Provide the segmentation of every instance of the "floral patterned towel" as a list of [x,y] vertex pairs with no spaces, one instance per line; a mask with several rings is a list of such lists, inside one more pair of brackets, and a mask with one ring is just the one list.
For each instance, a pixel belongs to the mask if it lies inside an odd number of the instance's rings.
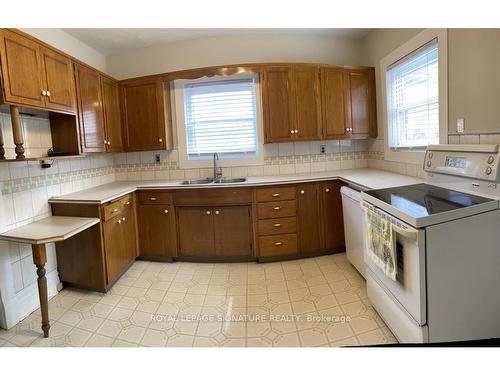
[[367,209],[365,212],[366,227],[365,238],[367,254],[374,263],[383,270],[384,273],[393,280],[396,280],[397,268],[395,235],[392,227],[392,223],[375,212]]

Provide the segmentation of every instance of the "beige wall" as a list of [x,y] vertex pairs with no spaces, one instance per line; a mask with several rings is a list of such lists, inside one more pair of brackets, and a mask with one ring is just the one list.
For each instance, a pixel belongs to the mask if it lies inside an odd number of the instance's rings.
[[304,62],[360,65],[365,63],[361,40],[320,36],[289,34],[251,34],[249,35],[236,35],[212,37],[174,42],[165,45],[132,50],[124,53],[108,56],[107,61],[110,74],[119,79],[186,69],[216,65],[258,62]]
[[465,118],[465,133],[484,133],[493,132],[500,133],[500,29],[448,29],[448,60],[449,110],[449,128],[451,132],[456,132],[456,118]]
[[106,57],[102,54],[65,32],[59,29],[49,28],[21,28],[21,30],[47,43],[72,56],[104,72],[108,72],[106,64]]

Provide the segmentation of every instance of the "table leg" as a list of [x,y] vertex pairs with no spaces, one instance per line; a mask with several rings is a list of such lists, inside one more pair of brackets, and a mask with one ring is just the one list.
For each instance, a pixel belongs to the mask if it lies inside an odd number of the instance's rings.
[[50,327],[48,315],[48,300],[47,281],[45,275],[46,274],[45,265],[47,260],[46,253],[46,249],[45,244],[32,244],[33,261],[37,268],[38,281],[37,279],[42,321],[42,328],[45,338],[49,337],[49,331]]

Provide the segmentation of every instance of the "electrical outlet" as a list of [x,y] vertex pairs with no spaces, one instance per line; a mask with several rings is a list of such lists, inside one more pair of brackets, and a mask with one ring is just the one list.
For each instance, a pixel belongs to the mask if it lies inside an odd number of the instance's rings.
[[160,154],[155,154],[155,161],[158,165],[161,161],[161,159]]
[[326,145],[320,145],[320,154],[325,154],[326,152]]
[[457,118],[457,133],[462,133],[464,132],[465,124],[465,120],[463,118],[459,118],[458,120]]

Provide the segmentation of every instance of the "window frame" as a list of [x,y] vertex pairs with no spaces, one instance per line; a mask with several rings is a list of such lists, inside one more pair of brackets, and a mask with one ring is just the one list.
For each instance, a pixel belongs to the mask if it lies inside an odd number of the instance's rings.
[[256,152],[247,155],[243,154],[221,154],[218,162],[218,166],[224,167],[264,165],[263,144],[263,129],[260,82],[260,78],[258,73],[242,73],[229,76],[222,76],[204,77],[196,79],[181,79],[173,81],[173,89],[174,93],[172,106],[174,115],[173,122],[175,125],[179,164],[181,168],[209,168],[213,166],[213,162],[212,158],[198,158],[190,159],[187,150],[187,138],[185,121],[184,100],[184,85],[187,83],[200,83],[236,79],[253,78],[255,82],[256,130],[256,142],[257,148]]
[[390,148],[389,141],[390,129],[388,119],[388,103],[387,92],[388,74],[387,69],[391,66],[430,42],[435,39],[437,40],[438,50],[439,112],[439,142],[443,144],[447,143],[448,129],[448,97],[447,62],[447,29],[426,29],[421,32],[399,47],[380,60],[382,119],[385,149],[384,155],[384,159],[389,161],[402,162],[414,164],[423,164],[425,153],[425,149],[403,149],[395,150]]

